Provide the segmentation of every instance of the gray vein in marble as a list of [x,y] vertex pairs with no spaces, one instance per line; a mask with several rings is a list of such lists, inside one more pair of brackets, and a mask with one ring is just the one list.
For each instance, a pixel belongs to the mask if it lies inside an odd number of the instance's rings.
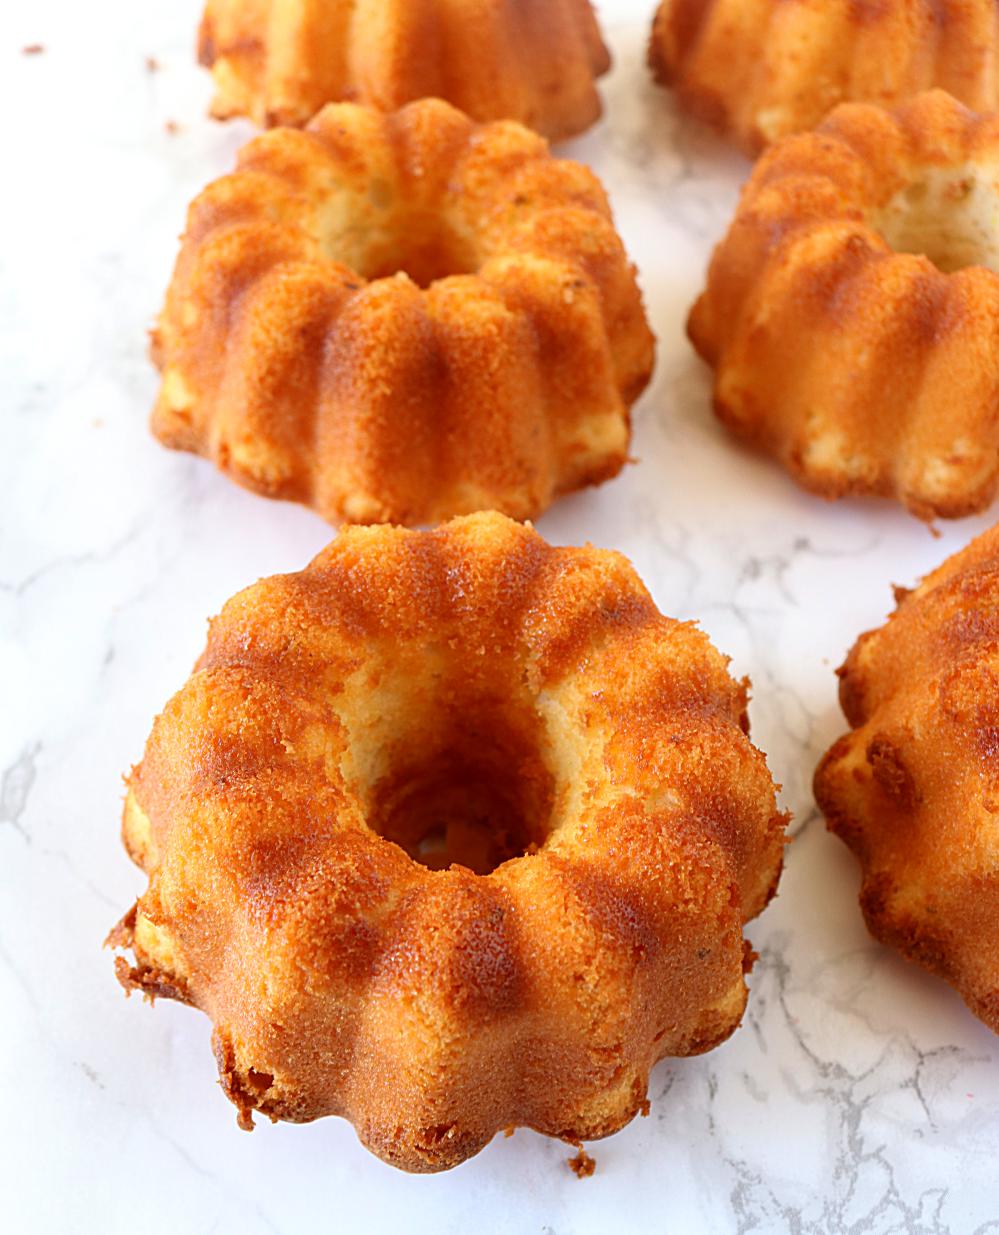
[[20,599],[32,588],[55,572],[75,568],[106,564],[112,561],[124,550],[138,539],[149,522],[149,515],[135,523],[106,549],[88,551],[84,553],[61,555],[41,564],[18,581],[0,580],[0,591],[9,593]]
[[12,977],[24,996],[26,1001],[37,1019],[39,1019],[41,1010],[35,994],[29,982],[5,946],[2,937],[0,937],[0,964]]
[[9,824],[30,846],[31,838],[22,820],[37,775],[36,762],[42,748],[40,741],[24,748],[14,762],[4,769],[0,783],[0,825]]
[[[759,965],[775,988],[783,1022],[797,1049],[806,1057],[819,1083],[804,1087],[795,1078],[790,1061],[780,1072],[790,1091],[805,1104],[817,1103],[838,1115],[840,1148],[830,1170],[835,1193],[823,1201],[820,1217],[811,1218],[800,1208],[780,1200],[774,1188],[736,1156],[725,1156],[736,1177],[731,1199],[738,1232],[768,1229],[759,1225],[765,1214],[778,1219],[782,1230],[797,1231],[805,1235],[851,1235],[877,1231],[903,1231],[910,1235],[936,1235],[950,1230],[941,1216],[949,1189],[929,1187],[910,1204],[902,1195],[883,1143],[870,1144],[862,1126],[869,1105],[883,1092],[875,1083],[867,1094],[859,1092],[867,1081],[876,1080],[889,1059],[901,1049],[915,1063],[910,1079],[901,1086],[914,1088],[930,1129],[935,1127],[931,1109],[921,1088],[921,1072],[958,1053],[969,1063],[968,1053],[949,1047],[922,1052],[907,1034],[892,1034],[873,1063],[854,1072],[842,1063],[819,1053],[809,1045],[805,1031],[789,1006],[790,966],[784,957],[790,938],[775,935],[761,954]],[[880,1198],[859,1218],[849,1221],[848,1213],[860,1187],[867,1182],[863,1172],[873,1163],[883,1171],[885,1181]],[[754,1020],[765,1015],[765,1003],[755,994],[749,1017]],[[709,1084],[709,1098],[713,1103],[717,1094]],[[850,1013],[858,1015],[858,1006],[849,1004]],[[932,1213],[926,1210],[932,1200]]]
[[66,850],[52,847],[44,847],[39,851],[41,856],[54,859],[60,862],[76,882],[85,888],[113,914],[120,916],[121,906],[90,879],[81,872],[73,858]]

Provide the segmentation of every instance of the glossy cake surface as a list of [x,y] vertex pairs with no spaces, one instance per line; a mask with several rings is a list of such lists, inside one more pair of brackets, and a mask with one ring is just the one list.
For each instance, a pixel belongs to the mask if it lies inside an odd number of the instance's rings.
[[989,111],[999,106],[999,6],[992,0],[662,0],[656,17],[650,49],[651,66],[660,80],[676,89],[682,104],[753,154],[773,140],[815,127],[833,107],[845,102],[867,102],[891,106],[932,88],[943,88],[973,109]]
[[480,122],[513,118],[555,141],[582,132],[599,118],[601,105],[594,81],[611,66],[590,0],[355,0],[208,0],[199,34],[199,60],[212,69],[216,92],[212,108],[216,116],[248,115],[261,125],[304,125],[328,102],[355,101],[390,111],[423,97],[442,97]]
[[765,907],[780,874],[784,822],[765,761],[746,736],[746,685],[730,678],[725,660],[693,626],[662,617],[625,558],[602,550],[549,547],[533,530],[495,514],[481,513],[424,533],[385,528],[348,528],[303,572],[264,580],[232,599],[214,622],[197,670],[156,721],[142,761],[129,777],[124,842],[150,884],[111,938],[136,958],[116,961],[125,987],[187,1001],[211,1016],[222,1084],[247,1124],[253,1111],[298,1122],[332,1114],[351,1119],[363,1143],[388,1161],[413,1172],[446,1169],[480,1150],[500,1129],[521,1125],[573,1141],[607,1136],[645,1107],[649,1071],[658,1058],[706,1051],[736,1028],[746,1001],[744,923]]
[[695,347],[715,370],[714,405],[719,416],[736,434],[777,458],[802,485],[830,499],[855,494],[894,497],[922,519],[964,516],[988,507],[999,483],[999,138],[997,117],[977,115],[941,91],[932,91],[891,112],[864,103],[840,106],[816,131],[785,139],[765,152],[745,188],[730,230],[713,255],[705,291],[691,312],[688,328]]
[[604,190],[588,168],[552,157],[543,139],[512,121],[479,126],[442,101],[427,100],[388,115],[353,104],[330,104],[305,130],[273,129],[241,150],[237,171],[211,184],[194,203],[152,349],[164,377],[151,424],[161,442],[209,457],[234,480],[265,495],[304,502],[332,521],[424,523],[492,507],[519,519],[535,516],[560,494],[613,477],[629,457],[630,407],[650,378],[654,348],[633,270],[615,230]]
[[816,797],[831,827],[859,857],[864,872],[860,905],[873,935],[952,984],[971,1008],[992,1030],[999,1032],[999,608],[999,530],[992,529],[943,564],[912,591],[897,590],[898,607],[885,626],[861,636],[839,672],[841,702],[852,731],[834,745],[815,774]]

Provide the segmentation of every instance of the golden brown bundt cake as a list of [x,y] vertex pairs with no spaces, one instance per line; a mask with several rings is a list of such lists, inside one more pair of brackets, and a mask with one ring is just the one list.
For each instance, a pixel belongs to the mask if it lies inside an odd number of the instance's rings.
[[872,105],[844,104],[814,133],[787,138],[766,152],[745,188],[734,222],[712,259],[706,290],[690,314],[689,333],[698,351],[715,369],[715,410],[730,429],[776,457],[802,485],[828,498],[865,494],[895,497],[921,518],[958,517],[982,510],[993,500],[999,476],[999,254],[997,170],[999,166],[999,118],[974,115],[942,91],[921,95],[892,114]]
[[841,704],[852,730],[831,748],[815,775],[816,796],[831,828],[857,855],[863,867],[862,908],[871,934],[952,984],[971,1008],[992,1030],[999,1032],[999,615],[999,528],[994,528],[948,560],[913,591],[897,590],[898,607],[885,626],[860,637],[839,672]]
[[212,111],[219,118],[246,114],[261,124],[303,125],[328,101],[356,101],[392,111],[419,98],[442,97],[480,122],[513,118],[555,141],[580,133],[600,118],[601,102],[594,83],[611,65],[590,0],[251,0],[208,0],[199,33],[199,60],[212,69],[216,91]]
[[999,102],[999,9],[995,0],[663,0],[656,15],[649,57],[658,80],[675,87],[682,105],[734,139],[750,153],[771,142],[817,125],[834,106],[844,102],[868,102],[891,106],[931,88],[944,88],[973,109],[993,110]]
[[746,737],[746,689],[699,630],[661,616],[628,562],[614,552],[548,546],[531,528],[490,513],[460,518],[430,533],[378,527],[346,529],[304,572],[264,580],[232,599],[215,622],[193,676],[157,719],[142,762],[129,777],[123,840],[150,883],[111,941],[134,949],[135,966],[116,960],[125,987],[184,1000],[210,1015],[223,1086],[248,1126],[252,1111],[299,1122],[334,1113],[350,1120],[369,1149],[405,1170],[450,1168],[480,1150],[499,1129],[520,1125],[576,1141],[619,1130],[644,1106],[649,1070],[660,1057],[705,1051],[733,1032],[745,1004],[743,924],[767,904],[780,872],[784,825],[764,758]]
[[629,409],[650,378],[654,347],[634,277],[598,178],[580,164],[553,159],[543,139],[511,121],[478,127],[449,105],[430,99],[389,115],[352,104],[328,105],[305,130],[272,129],[243,148],[236,172],[211,184],[192,205],[177,265],[152,345],[164,378],[151,425],[162,443],[211,457],[234,480],[262,494],[304,502],[332,521],[421,523],[492,507],[522,519],[540,513],[557,495],[614,477],[628,458]]

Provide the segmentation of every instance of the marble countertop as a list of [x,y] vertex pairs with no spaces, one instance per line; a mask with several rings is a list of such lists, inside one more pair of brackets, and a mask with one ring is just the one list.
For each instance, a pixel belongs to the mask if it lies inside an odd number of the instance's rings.
[[233,1110],[217,1089],[207,1019],[178,1005],[125,1002],[100,941],[144,883],[117,843],[122,773],[139,757],[153,715],[185,678],[204,638],[205,620],[231,593],[261,575],[300,568],[331,536],[314,514],[243,493],[198,459],[161,450],[145,428],[156,385],[144,337],[166,285],[187,200],[228,167],[250,128],[205,120],[209,83],[191,56],[199,0],[149,4],[108,0],[97,9],[64,0],[35,0],[0,15],[5,140],[0,338],[4,449],[0,455],[0,1041],[6,1114],[0,1130],[3,1229],[10,1232],[258,1235],[306,1231],[511,1232],[569,1235],[610,1232],[999,1232],[999,1043],[948,989],[869,940],[858,911],[856,863],[816,814],[808,785],[818,756],[842,729],[833,670],[857,634],[885,617],[892,582],[909,583],[988,524],[988,519],[941,526],[939,537],[887,503],[827,504],[799,492],[777,467],[736,447],[708,412],[708,375],[685,341],[683,325],[712,245],[723,232],[748,165],[675,113],[669,96],[651,85],[643,61],[652,0],[608,0],[600,7],[617,66],[605,83],[606,120],[566,150],[603,176],[640,275],[660,347],[656,379],[636,410],[635,464],[616,482],[559,503],[538,525],[549,540],[616,547],[631,557],[666,613],[697,619],[755,685],[751,724],[796,817],[781,894],[749,932],[760,954],[744,1027],[706,1058],[663,1062],[651,1078],[651,1116],[593,1147],[598,1172],[581,1182],[565,1167],[566,1147],[522,1130],[446,1176],[406,1177],[366,1154],[344,1121],[237,1131]]

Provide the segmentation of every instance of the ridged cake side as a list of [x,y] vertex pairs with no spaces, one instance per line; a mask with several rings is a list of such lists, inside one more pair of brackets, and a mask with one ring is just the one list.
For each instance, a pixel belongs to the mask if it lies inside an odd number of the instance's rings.
[[873,935],[952,984],[979,1018],[999,1033],[999,609],[999,529],[990,530],[927,577],[913,592],[897,591],[898,607],[885,626],[861,636],[840,671],[842,708],[853,730],[832,746],[815,775],[816,796],[830,826],[858,856],[863,868],[861,907]]
[[199,60],[213,70],[216,92],[212,110],[218,118],[246,114],[262,125],[303,125],[329,101],[356,101],[390,111],[424,97],[442,97],[480,122],[512,118],[557,141],[583,131],[599,118],[602,106],[594,83],[611,65],[589,0],[370,0],[208,0],[199,32]]
[[630,406],[649,380],[654,348],[638,289],[599,180],[580,164],[552,159],[542,138],[511,122],[479,127],[442,101],[424,101],[389,116],[348,103],[327,107],[306,130],[274,129],[243,148],[236,172],[215,182],[194,202],[153,348],[164,375],[152,427],[164,444],[206,455],[235,480],[260,493],[305,502],[331,521],[422,523],[490,507],[522,519],[539,513],[559,494],[615,476],[627,459]]
[[[619,1130],[645,1103],[649,1070],[660,1057],[705,1051],[731,1033],[743,1012],[748,951],[741,928],[768,903],[780,872],[784,825],[764,758],[746,738],[746,690],[701,632],[660,615],[629,564],[615,553],[550,547],[532,530],[491,513],[460,519],[430,534],[378,528],[345,530],[303,573],[265,580],[232,599],[214,623],[197,671],[157,720],[142,762],[130,776],[123,837],[151,883],[114,938],[135,950],[135,965],[117,961],[125,985],[189,1001],[210,1015],[223,1083],[246,1123],[252,1110],[292,1121],[342,1114],[374,1152],[407,1171],[444,1170],[480,1150],[500,1129],[522,1125],[575,1142]],[[511,803],[522,828],[515,855],[479,875],[464,865],[432,871],[404,851],[425,790],[441,810],[472,765],[491,793],[490,836]]]
[[[999,160],[999,120],[970,113],[943,92],[934,91],[892,113],[864,104],[843,105],[815,132],[786,139],[765,152],[743,192],[734,221],[711,261],[706,290],[692,309],[687,329],[697,350],[715,370],[714,409],[729,428],[777,458],[802,485],[828,498],[862,493],[896,498],[921,518],[962,516],[984,509],[995,496],[999,473],[999,275],[979,264],[948,270],[925,256],[924,241],[946,250],[964,229],[995,263],[992,223],[999,208],[994,186]],[[933,236],[907,235],[906,223],[929,213]],[[889,244],[888,229],[900,230],[905,244],[923,252],[903,252]]]
[[884,0],[878,3],[859,3],[855,0],[663,0],[656,15],[650,48],[650,62],[659,80],[675,87],[684,107],[730,136],[750,154],[783,137],[815,127],[833,107],[845,102],[866,102],[891,106],[930,88],[944,89],[975,110],[992,111],[999,103],[999,9],[994,0]]

